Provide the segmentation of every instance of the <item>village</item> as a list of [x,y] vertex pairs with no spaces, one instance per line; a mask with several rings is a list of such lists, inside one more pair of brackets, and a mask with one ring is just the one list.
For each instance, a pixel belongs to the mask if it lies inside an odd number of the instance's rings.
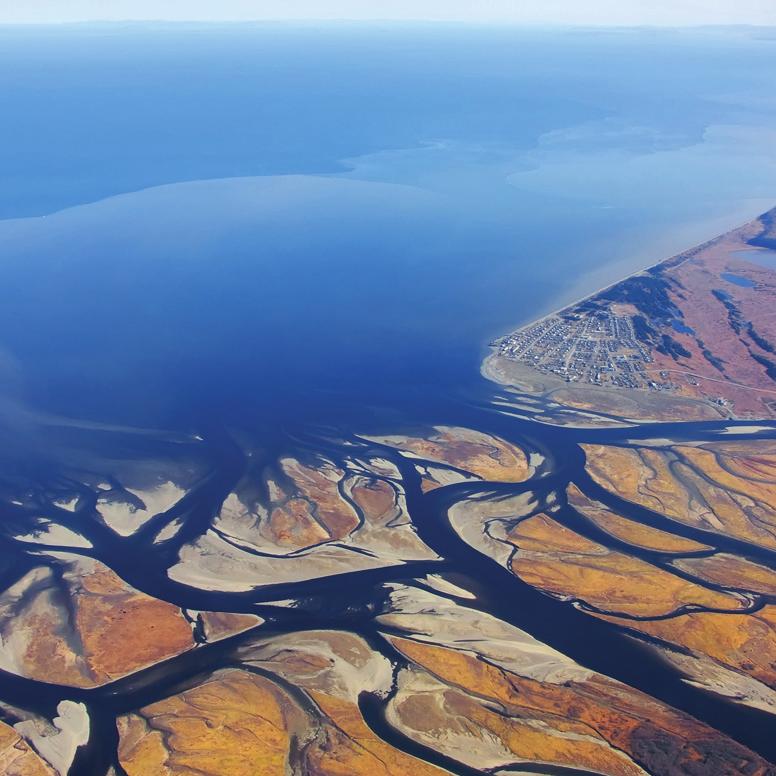
[[577,382],[595,385],[611,385],[628,388],[667,390],[672,387],[665,373],[661,373],[659,382],[648,369],[653,360],[647,347],[637,340],[632,319],[629,315],[618,315],[608,311],[598,311],[593,314],[566,311],[544,318],[529,326],[511,333],[494,343],[500,356],[527,364],[540,372],[554,374],[569,382]]

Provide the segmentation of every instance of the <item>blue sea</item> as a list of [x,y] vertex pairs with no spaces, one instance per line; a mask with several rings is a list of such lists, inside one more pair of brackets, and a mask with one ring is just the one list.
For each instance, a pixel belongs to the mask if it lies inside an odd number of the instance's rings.
[[319,424],[380,409],[406,419],[418,400],[488,390],[478,370],[490,339],[635,270],[748,220],[776,203],[776,32],[749,29],[655,30],[535,29],[413,25],[131,25],[0,28],[0,374],[4,407],[119,423],[192,427],[202,423]]

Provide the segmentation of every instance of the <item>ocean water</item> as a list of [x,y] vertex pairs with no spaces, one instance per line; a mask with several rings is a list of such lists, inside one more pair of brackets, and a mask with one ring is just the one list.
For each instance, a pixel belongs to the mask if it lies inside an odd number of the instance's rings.
[[0,255],[2,367],[8,406],[106,421],[168,426],[251,419],[280,426],[303,419],[319,423],[380,405],[402,418],[423,398],[489,389],[478,370],[491,338],[617,278],[759,214],[776,200],[776,106],[770,77],[776,68],[776,36],[749,30],[660,31],[540,30],[414,26],[156,25],[0,28]]

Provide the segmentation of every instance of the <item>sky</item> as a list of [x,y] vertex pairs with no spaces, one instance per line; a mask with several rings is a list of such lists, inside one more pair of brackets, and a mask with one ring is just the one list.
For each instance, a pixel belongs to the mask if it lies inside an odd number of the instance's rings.
[[0,23],[50,23],[88,21],[151,20],[232,21],[241,20],[413,20],[588,25],[645,25],[678,26],[712,24],[737,24],[776,25],[776,0],[0,0]]

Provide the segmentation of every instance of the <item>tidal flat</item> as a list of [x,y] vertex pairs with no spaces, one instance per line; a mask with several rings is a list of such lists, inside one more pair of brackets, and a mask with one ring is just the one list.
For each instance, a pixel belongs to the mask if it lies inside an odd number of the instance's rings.
[[[307,435],[272,454],[224,436],[142,442],[143,456],[125,431],[84,429],[74,464],[59,462],[45,481],[20,480],[5,526],[28,526],[25,535],[6,533],[8,589],[0,596],[1,689],[8,744],[3,757],[21,774],[113,771],[133,774],[202,772],[277,773],[473,773],[488,769],[552,773],[669,774],[699,761],[714,774],[771,774],[772,742],[766,732],[776,710],[775,639],[776,428],[721,420],[575,427],[509,417],[491,407],[457,405],[466,425],[417,426],[388,433],[384,424],[349,435]],[[105,445],[125,453],[106,467]]]

